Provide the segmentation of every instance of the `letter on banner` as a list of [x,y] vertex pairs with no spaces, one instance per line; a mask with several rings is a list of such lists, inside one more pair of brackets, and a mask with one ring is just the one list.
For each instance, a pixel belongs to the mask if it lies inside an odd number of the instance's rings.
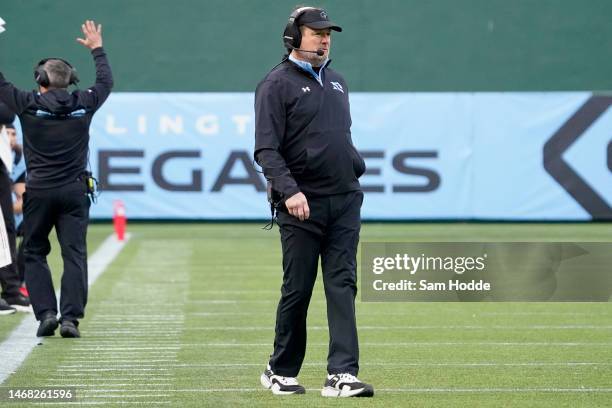
[[232,120],[236,125],[237,133],[243,136],[246,132],[246,126],[251,120],[251,116],[249,115],[234,115],[233,117],[232,115]]
[[215,115],[207,115],[203,116],[199,116],[196,122],[196,127],[197,131],[204,135],[213,135],[219,133],[219,128],[218,117]]
[[116,125],[114,115],[107,115],[106,120],[106,132],[112,135],[125,134],[128,130],[124,127],[120,127]]
[[183,118],[180,116],[176,116],[174,119],[166,115],[161,115],[159,125],[161,134],[165,134],[170,132],[177,134],[183,134]]

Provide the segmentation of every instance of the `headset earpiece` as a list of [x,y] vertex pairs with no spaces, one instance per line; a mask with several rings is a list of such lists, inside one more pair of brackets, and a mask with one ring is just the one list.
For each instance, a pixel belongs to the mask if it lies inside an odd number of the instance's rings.
[[308,10],[317,8],[311,7],[301,7],[292,12],[288,20],[288,22],[283,33],[283,41],[285,48],[290,49],[300,48],[301,42],[301,33],[299,29],[299,25],[296,24],[296,22],[303,13]]
[[49,81],[48,76],[45,70],[44,69],[44,65],[47,61],[49,59],[44,59],[39,62],[35,68],[34,73],[34,78],[36,83],[45,88],[49,86]]

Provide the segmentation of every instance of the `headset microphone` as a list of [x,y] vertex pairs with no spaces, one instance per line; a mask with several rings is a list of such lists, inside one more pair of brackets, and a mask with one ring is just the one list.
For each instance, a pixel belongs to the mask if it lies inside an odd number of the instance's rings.
[[318,56],[322,56],[326,53],[325,52],[322,48],[317,49],[316,51],[306,50],[298,48],[293,47],[294,50],[299,51],[311,53],[317,54]]

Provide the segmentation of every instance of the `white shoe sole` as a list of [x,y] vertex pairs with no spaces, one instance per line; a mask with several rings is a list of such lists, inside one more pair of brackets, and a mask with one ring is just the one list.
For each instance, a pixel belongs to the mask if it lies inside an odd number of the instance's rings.
[[272,384],[269,379],[264,373],[260,377],[260,381],[263,387],[267,389],[270,389],[274,395],[291,395],[296,393],[292,391],[281,391],[278,384]]
[[363,392],[366,389],[364,388],[353,390],[339,390],[335,388],[331,387],[324,387],[321,392],[322,397],[339,397],[339,398],[356,396]]
[[18,311],[18,312],[31,313],[33,312],[32,306],[13,305],[9,305],[12,307]]
[[2,310],[0,311],[0,315],[8,315],[16,313],[16,310],[14,309],[12,310]]
[[262,374],[260,377],[260,381],[263,387],[267,389],[270,389],[272,385],[268,378],[265,374]]

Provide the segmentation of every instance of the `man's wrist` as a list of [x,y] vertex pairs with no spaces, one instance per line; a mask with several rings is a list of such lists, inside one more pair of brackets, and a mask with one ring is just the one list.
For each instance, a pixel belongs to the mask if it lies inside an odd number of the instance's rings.
[[297,186],[288,190],[284,193],[284,196],[288,199],[299,193],[301,193],[300,189]]

